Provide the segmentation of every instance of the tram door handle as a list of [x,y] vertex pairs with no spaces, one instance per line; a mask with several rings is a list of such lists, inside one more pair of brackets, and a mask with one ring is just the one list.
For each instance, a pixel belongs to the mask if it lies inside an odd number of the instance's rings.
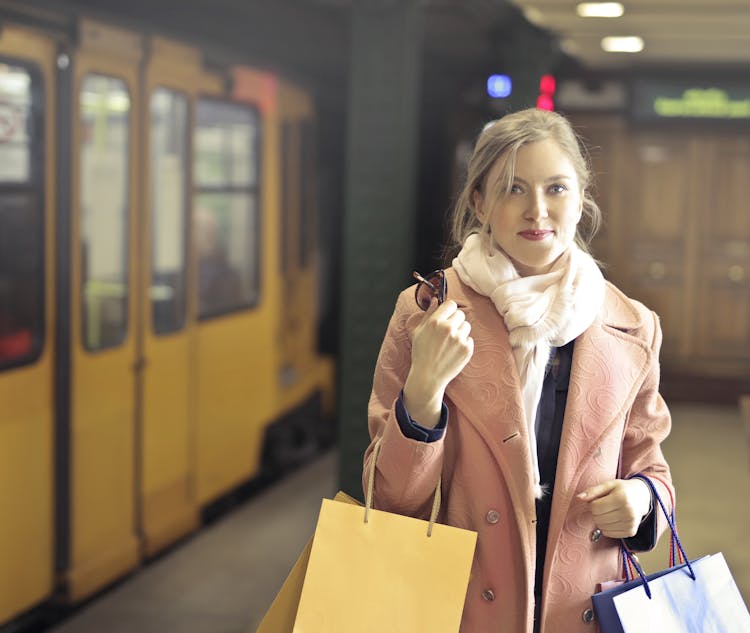
[[131,369],[134,373],[138,373],[143,371],[148,364],[148,360],[144,357],[140,357],[131,364]]

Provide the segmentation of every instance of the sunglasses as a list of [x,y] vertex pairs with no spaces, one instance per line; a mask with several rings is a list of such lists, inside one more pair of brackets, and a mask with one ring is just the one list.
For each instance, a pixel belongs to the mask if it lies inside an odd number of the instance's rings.
[[428,310],[433,298],[437,298],[438,304],[442,304],[446,298],[447,292],[447,284],[444,270],[438,269],[424,277],[416,271],[413,272],[413,277],[419,282],[415,291],[415,297],[418,307],[424,311]]

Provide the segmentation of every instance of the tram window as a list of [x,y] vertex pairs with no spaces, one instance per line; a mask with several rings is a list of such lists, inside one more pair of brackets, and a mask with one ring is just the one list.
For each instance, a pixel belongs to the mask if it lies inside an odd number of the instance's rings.
[[246,106],[210,99],[202,99],[197,103],[195,139],[195,194],[193,214],[193,237],[197,256],[198,280],[199,318],[206,318],[253,306],[259,302],[260,222],[259,197],[259,140],[260,120],[257,112]]
[[155,333],[164,334],[181,330],[185,321],[187,263],[186,252],[187,219],[188,111],[186,96],[171,90],[160,88],[155,90],[151,98],[151,189],[152,261],[151,284],[152,325]]
[[128,288],[128,212],[130,100],[126,85],[121,79],[90,73],[83,80],[80,95],[80,196],[83,328],[83,339],[86,349],[94,351],[117,346],[125,339],[127,324]]
[[42,152],[43,148],[41,83],[36,72],[23,66],[0,62],[0,370],[33,361],[41,352],[44,329],[44,257]]
[[32,144],[31,140],[32,124],[31,110],[32,102],[32,77],[26,68],[0,62],[0,183],[27,183],[31,177],[31,164]]

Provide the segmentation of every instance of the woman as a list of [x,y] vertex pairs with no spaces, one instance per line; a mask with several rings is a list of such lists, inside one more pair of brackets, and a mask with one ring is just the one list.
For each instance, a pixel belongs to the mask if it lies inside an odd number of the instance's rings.
[[651,492],[642,480],[628,478],[640,472],[652,478],[666,503],[673,495],[670,474],[659,445],[670,431],[670,415],[658,391],[661,332],[656,315],[606,282],[585,246],[598,225],[600,212],[589,193],[590,175],[571,125],[559,114],[533,109],[510,114],[484,127],[470,160],[466,184],[453,213],[453,238],[460,251],[447,271],[435,273],[416,287],[401,292],[380,353],[369,408],[369,430],[373,441],[365,455],[365,478],[376,440],[382,440],[375,475],[375,505],[380,509],[427,518],[437,481],[442,478],[443,500],[438,521],[478,532],[477,546],[463,614],[461,633],[582,633],[596,631],[590,597],[600,583],[621,577],[620,538],[635,550],[652,549],[664,526],[652,510]]

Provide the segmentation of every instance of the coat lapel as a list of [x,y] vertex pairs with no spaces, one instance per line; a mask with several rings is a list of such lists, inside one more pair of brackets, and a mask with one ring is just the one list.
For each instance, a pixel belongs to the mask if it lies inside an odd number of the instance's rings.
[[525,510],[516,514],[519,525],[528,517],[533,517],[535,512],[532,490],[532,479],[528,435],[522,411],[520,381],[505,325],[491,301],[463,284],[452,269],[447,269],[448,297],[456,301],[465,312],[472,326],[471,335],[474,340],[474,353],[466,367],[447,387],[446,394],[449,399],[476,430],[491,451],[507,482],[515,508]]
[[642,325],[639,314],[617,289],[608,284],[603,312],[586,331],[576,339],[556,473],[554,497],[548,537],[548,558],[562,528],[582,473],[590,464],[608,434],[617,428],[626,415],[649,368],[652,351],[641,339],[629,333]]

